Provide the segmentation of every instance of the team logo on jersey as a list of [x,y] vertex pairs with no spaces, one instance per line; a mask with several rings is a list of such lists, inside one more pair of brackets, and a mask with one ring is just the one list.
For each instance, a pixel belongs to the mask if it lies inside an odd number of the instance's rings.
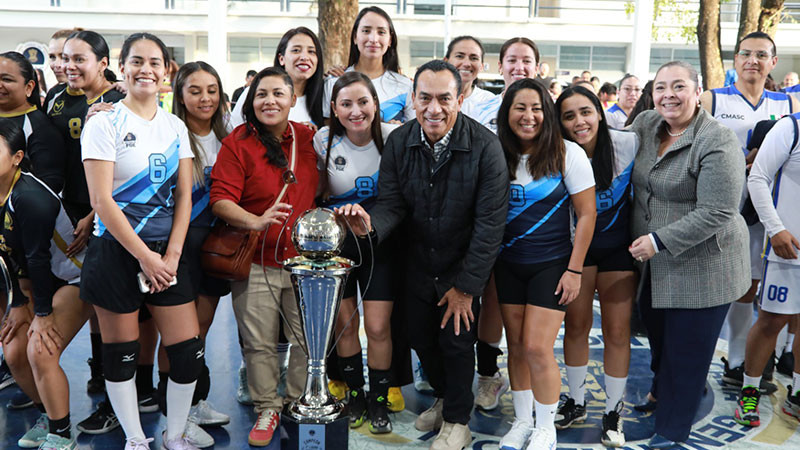
[[11,255],[11,248],[7,247],[6,245],[5,238],[3,234],[0,234],[0,251],[7,253],[9,255]]
[[59,100],[55,102],[52,110],[50,114],[52,116],[56,116],[61,114],[63,110],[64,106],[64,101],[63,99],[59,99]]
[[334,161],[335,168],[339,171],[343,171],[347,164],[347,163],[346,159],[342,156],[337,156]]
[[136,142],[136,136],[132,133],[128,132],[126,135],[123,139],[123,143],[124,142],[126,147],[131,147],[135,146]]
[[9,231],[13,230],[13,220],[10,215],[8,211],[7,210],[4,216],[4,229]]
[[720,115],[721,120],[722,119],[742,120],[746,120],[745,119],[744,115],[740,114],[728,114],[724,113]]

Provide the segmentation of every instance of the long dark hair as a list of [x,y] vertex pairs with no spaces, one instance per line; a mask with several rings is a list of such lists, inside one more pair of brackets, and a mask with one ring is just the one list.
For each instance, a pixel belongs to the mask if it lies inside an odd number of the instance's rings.
[[4,139],[9,148],[10,155],[14,155],[18,151],[22,151],[26,154],[19,166],[23,171],[30,172],[30,162],[27,156],[27,151],[26,140],[23,129],[12,120],[5,118],[0,118],[0,138]]
[[294,92],[293,83],[290,76],[280,67],[269,67],[260,71],[254,78],[251,83],[242,111],[246,124],[246,132],[243,138],[255,135],[259,141],[266,149],[265,157],[269,163],[279,167],[286,167],[288,163],[281,147],[280,138],[272,134],[267,130],[266,126],[259,121],[256,116],[253,104],[258,86],[262,79],[268,77],[278,77],[282,79],[286,85],[290,87],[290,92]]
[[324,170],[322,174],[323,188],[323,198],[330,197],[330,189],[327,169],[330,163],[330,155],[334,136],[342,136],[346,134],[346,130],[339,120],[333,113],[339,92],[346,87],[355,83],[362,83],[366,86],[370,93],[376,106],[376,111],[370,127],[372,139],[380,155],[384,145],[381,127],[381,121],[380,102],[378,98],[377,92],[369,77],[359,72],[354,71],[350,71],[341,76],[334,84],[331,95],[331,115],[326,153]]
[[124,42],[121,48],[119,62],[120,66],[124,64],[127,58],[131,48],[134,43],[140,40],[148,40],[154,42],[159,48],[162,53],[162,55],[165,71],[169,73],[171,57],[168,49],[161,39],[151,33],[143,32],[139,32],[130,35]]
[[613,180],[613,176],[615,161],[614,149],[609,130],[602,106],[598,97],[586,88],[582,86],[576,86],[565,89],[561,94],[555,104],[556,113],[561,125],[561,132],[564,137],[568,138],[569,134],[560,121],[564,101],[570,97],[576,95],[580,95],[586,98],[591,102],[601,119],[598,123],[597,132],[597,138],[591,161],[595,180],[598,190],[605,190],[609,188]]
[[527,170],[533,178],[537,179],[563,172],[565,164],[565,147],[558,122],[554,104],[548,92],[543,85],[533,79],[525,78],[516,81],[507,88],[498,112],[497,121],[498,136],[502,145],[506,158],[510,176],[512,180],[516,178],[516,172],[520,161],[522,145],[518,137],[511,129],[508,118],[510,109],[518,92],[525,89],[531,89],[538,93],[543,109],[543,122],[540,126],[541,130],[534,141],[534,148],[528,159]]
[[654,81],[650,80],[645,85],[642,90],[640,97],[635,104],[624,125],[627,126],[631,125],[636,117],[643,111],[654,109],[653,92],[653,87]]
[[107,42],[99,33],[88,30],[80,30],[72,33],[66,38],[65,43],[72,39],[78,39],[89,45],[98,62],[105,58],[108,65],[104,71],[103,75],[106,81],[112,82],[116,81],[116,75],[108,67],[110,64],[109,48]]
[[[480,40],[472,36],[468,35],[463,35],[452,39],[447,48],[445,59],[449,60],[454,46],[461,41],[470,40],[474,42],[478,45],[480,51],[481,63],[484,60],[485,50],[483,45]],[[478,86],[478,77],[476,76],[472,83],[473,87]]]
[[499,55],[499,60],[501,64],[506,53],[512,44],[519,43],[524,44],[528,46],[533,50],[536,61],[534,63],[538,65],[540,61],[540,53],[537,45],[533,41],[528,38],[524,37],[516,37],[508,40],[503,43],[500,50]]
[[352,28],[350,38],[350,48],[348,62],[348,66],[353,66],[360,60],[360,53],[355,41],[360,21],[366,14],[371,12],[379,15],[387,21],[389,27],[390,39],[390,46],[384,54],[382,60],[384,70],[395,72],[399,72],[399,61],[397,49],[398,41],[393,23],[389,15],[382,8],[375,6],[371,6],[362,9],[357,16]]
[[306,106],[313,123],[321,126],[324,121],[322,110],[324,82],[324,58],[321,44],[315,33],[311,30],[305,27],[299,27],[288,30],[282,37],[277,47],[273,66],[285,68],[279,61],[281,55],[285,55],[288,44],[291,39],[298,34],[303,34],[309,36],[316,50],[317,59],[317,63],[315,72],[307,82],[304,91]]
[[[208,73],[216,79],[219,96],[219,103],[217,108],[211,118],[211,129],[219,142],[228,135],[228,133],[225,123],[224,117],[227,112],[227,105],[224,100],[224,94],[221,79],[216,70],[210,65],[203,61],[185,63],[177,73],[173,90],[173,99],[172,112],[185,123],[187,122],[187,111],[183,96],[183,89],[189,77],[196,72],[203,71]],[[194,174],[195,182],[199,182],[203,179],[206,163],[200,150],[200,146],[194,134],[190,132],[189,137],[191,150],[194,155],[193,162]]]
[[40,89],[37,75],[30,61],[21,54],[15,51],[9,51],[4,53],[0,53],[0,58],[6,58],[17,64],[26,85],[33,80],[34,86],[31,94],[27,96],[27,102],[39,109],[41,109]]

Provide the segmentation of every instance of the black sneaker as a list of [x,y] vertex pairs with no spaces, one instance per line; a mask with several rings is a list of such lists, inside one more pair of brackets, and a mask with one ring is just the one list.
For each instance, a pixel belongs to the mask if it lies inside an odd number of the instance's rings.
[[794,388],[789,384],[787,387],[787,396],[783,405],[782,409],[784,413],[793,417],[798,420],[800,420],[800,391],[794,392]]
[[561,404],[558,409],[555,419],[555,427],[560,430],[568,428],[574,423],[581,423],[586,420],[587,416],[585,405],[580,405],[576,404],[575,400],[562,393],[561,398]]
[[368,414],[370,423],[369,424],[369,429],[372,434],[384,434],[392,432],[392,424],[389,415],[388,403],[386,397],[380,396],[370,398]]
[[0,390],[4,389],[16,383],[11,373],[9,368],[6,363],[3,357],[0,361]]
[[87,383],[87,393],[92,394],[99,394],[105,392],[105,384],[102,369],[102,365],[94,362],[92,358],[89,358],[87,361],[90,367],[90,378]]
[[113,430],[121,425],[120,424],[110,404],[104,401],[98,403],[97,408],[88,418],[81,422],[76,426],[77,430],[84,433],[96,435],[97,434],[103,434]]
[[159,405],[156,396],[156,392],[152,391],[151,393],[139,396],[138,397],[138,409],[140,413],[148,413],[157,412],[159,409]]
[[[741,365],[735,368],[730,368],[728,362],[725,357],[720,358],[724,364],[724,371],[722,377],[722,382],[728,385],[741,388],[743,384],[744,368],[744,364]],[[776,391],[777,391],[777,385],[762,377],[759,388],[762,395],[770,395]]]
[[9,410],[18,410],[27,408],[33,406],[33,402],[23,391],[19,390],[14,394],[12,396],[6,406]]
[[793,372],[794,366],[794,357],[792,351],[784,351],[778,360],[776,367],[777,372],[786,376],[791,377]]
[[358,389],[351,389],[348,394],[348,399],[347,403],[350,417],[350,428],[359,428],[364,422],[367,415],[367,397],[362,387]]
[[762,379],[771,382],[774,380],[775,365],[776,357],[775,353],[773,352],[770,357],[763,371],[762,375]]
[[620,400],[613,411],[603,415],[602,420],[602,428],[601,443],[607,447],[621,447],[625,445],[625,436],[623,430],[623,422],[620,414],[623,408],[623,404]]

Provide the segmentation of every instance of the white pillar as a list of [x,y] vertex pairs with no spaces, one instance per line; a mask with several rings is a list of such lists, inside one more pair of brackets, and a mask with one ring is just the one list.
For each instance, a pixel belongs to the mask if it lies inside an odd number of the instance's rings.
[[451,18],[452,4],[452,0],[445,0],[444,22],[444,43],[443,52],[446,52],[447,47],[452,37],[451,34]]
[[212,65],[223,77],[228,71],[227,51],[228,53],[227,32],[226,24],[227,22],[227,0],[208,0],[208,63]]
[[631,53],[628,71],[643,80],[649,79],[649,67],[652,33],[654,6],[654,0],[636,0],[635,5],[634,26]]

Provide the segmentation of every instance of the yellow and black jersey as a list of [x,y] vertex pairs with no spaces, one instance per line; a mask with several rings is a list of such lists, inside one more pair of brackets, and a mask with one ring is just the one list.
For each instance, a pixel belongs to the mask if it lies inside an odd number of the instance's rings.
[[44,113],[32,105],[29,109],[17,113],[7,114],[0,113],[0,117],[9,119],[23,130],[27,145],[26,156],[30,162],[33,173],[51,189],[55,192],[60,192],[64,186],[66,157],[67,157],[63,139]]

